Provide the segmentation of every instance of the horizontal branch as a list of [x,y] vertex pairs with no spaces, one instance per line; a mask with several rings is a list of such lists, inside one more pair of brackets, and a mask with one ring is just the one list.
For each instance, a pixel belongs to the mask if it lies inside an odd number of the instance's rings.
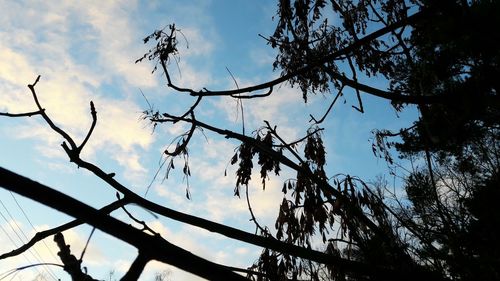
[[41,110],[29,112],[21,113],[16,113],[0,112],[0,116],[13,117],[30,117],[34,115],[43,114],[41,113],[45,110],[43,109],[41,109]]
[[[227,237],[280,252],[325,264],[330,264],[340,266],[348,271],[352,270],[358,272],[364,268],[362,264],[348,260],[332,258],[333,257],[321,252],[303,248],[274,239],[253,234],[221,224],[177,211],[160,205],[146,199],[138,195],[114,179],[112,174],[106,173],[94,164],[85,161],[80,158],[80,153],[81,147],[77,147],[72,138],[64,131],[61,128],[57,127],[47,114],[43,112],[41,114],[43,118],[51,128],[65,139],[70,145],[68,146],[66,142],[61,143],[63,148],[67,154],[71,162],[75,163],[78,167],[85,168],[107,183],[116,190],[122,193],[127,201],[138,205],[148,210],[168,218],[202,228],[209,231],[221,234]],[[36,84],[40,81],[40,76],[38,76],[33,84],[28,85],[34,100],[38,108],[42,108],[37,96],[35,89]],[[92,128],[97,118],[95,110],[91,103],[91,112],[93,119]],[[294,164],[291,160],[289,164]],[[190,112],[193,118],[192,112]]]
[[[286,243],[272,238],[255,235],[220,225],[223,229],[227,230],[229,235],[238,235],[237,237],[226,235],[233,238],[277,251],[321,263],[339,267],[345,272],[353,272],[378,276],[382,276],[387,280],[397,280],[403,276],[405,280],[414,280],[408,277],[408,272],[401,272],[383,267],[376,267],[360,262],[345,259],[309,249],[302,248],[295,245]],[[265,153],[274,159],[298,172],[304,173],[313,180],[324,193],[332,195],[346,203],[351,202],[348,198],[326,182],[321,180],[310,171],[303,168],[285,156],[271,149],[257,140],[247,136],[228,130],[220,129],[194,119],[180,118],[166,114],[163,115],[168,119],[153,120],[159,122],[184,121],[219,134],[228,138],[232,138],[251,145]],[[381,238],[386,238],[385,233],[381,230],[357,208],[353,207],[350,209],[355,217],[369,228],[380,235]],[[427,280],[443,280],[428,273],[416,270],[412,272],[417,280],[423,278]],[[213,224],[213,222],[208,223]]]
[[210,280],[247,280],[244,277],[229,270],[225,267],[199,257],[157,236],[151,236],[102,212],[91,207],[60,192],[0,167],[0,185],[8,190],[29,198],[47,206],[84,221],[89,224],[137,248],[141,254],[145,255],[150,259],[154,259],[171,265],[180,269]]
[[[273,80],[261,84],[230,90],[218,90],[214,91],[205,89],[198,91],[192,89],[179,87],[172,83],[171,79],[168,73],[166,62],[162,60],[160,61],[167,79],[167,85],[177,91],[188,93],[193,96],[230,96],[236,98],[252,98],[270,95],[274,86],[285,82],[294,77],[313,70],[317,68],[323,68],[325,63],[331,62],[340,57],[348,54],[362,46],[367,44],[373,40],[392,32],[397,29],[416,22],[424,16],[424,12],[417,12],[403,20],[384,27],[354,42],[350,45],[346,47],[326,55],[294,71],[288,73]],[[446,102],[448,99],[442,96],[418,96],[404,95],[399,93],[386,91],[363,84],[348,78],[339,73],[329,71],[328,73],[331,77],[356,90],[395,102],[414,104],[426,104]],[[268,93],[244,96],[240,96],[240,94],[267,90]]]
[[342,259],[336,259],[330,255],[321,252],[303,248],[274,239],[260,236],[218,223],[174,210],[147,200],[134,193],[96,166],[90,163],[84,161],[78,158],[71,160],[81,167],[87,169],[106,182],[118,191],[124,194],[125,198],[138,205],[159,215],[194,226],[202,228],[211,232],[217,233],[233,239],[292,255],[321,263],[341,266],[345,266],[347,271],[352,270],[356,270],[363,267],[362,264]]
[[[26,251],[33,246],[38,242],[48,237],[75,227],[86,222],[78,219],[72,221],[51,229],[46,230],[38,232],[34,235],[30,241],[18,248],[13,250],[10,252],[0,255],[0,260],[10,257],[16,256],[21,254]],[[103,213],[107,214],[119,208],[125,204],[127,204],[127,200],[121,199],[103,207],[99,211]]]

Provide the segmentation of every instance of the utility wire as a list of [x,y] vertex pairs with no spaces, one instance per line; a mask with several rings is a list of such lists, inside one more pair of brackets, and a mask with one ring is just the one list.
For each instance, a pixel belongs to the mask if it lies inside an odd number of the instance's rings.
[[[0,225],[0,229],[2,229],[2,230],[6,236],[10,241],[14,247],[17,247],[17,245],[9,234],[2,225],[1,223]],[[29,264],[33,264],[24,253],[20,254],[24,257]],[[39,275],[41,275],[41,273],[37,267],[32,268],[35,270],[36,270]],[[0,213],[0,214],[4,219],[5,221],[5,218],[1,212]]]
[[[0,213],[1,215],[6,221],[9,225],[11,229],[16,235],[21,242],[23,244],[28,241],[29,241],[29,239],[12,215],[3,202],[0,199],[0,203],[3,207],[13,223],[17,228],[19,231],[15,230],[11,223],[8,222],[8,221],[2,213]],[[33,247],[32,246],[29,250],[29,251],[33,256],[37,262],[42,264],[44,263],[43,259],[37,250]],[[54,273],[47,265],[43,266],[45,270],[54,280],[58,280]],[[19,234],[20,231],[21,232],[22,236],[26,239],[24,240]]]
[[[11,220],[24,237],[25,239],[24,241],[20,236],[17,231],[15,231],[11,224],[9,224],[11,228],[22,243],[24,243],[30,240],[19,225],[10,212],[1,200],[0,199],[0,203],[6,211]],[[36,248],[32,247],[31,246],[30,250],[31,253],[40,264],[44,264],[45,263],[42,257],[39,253]],[[54,280],[58,280],[51,268],[50,268],[46,265],[44,265],[45,270]],[[31,252],[32,249],[33,252]]]
[[[38,231],[33,224],[27,215],[24,210],[19,203],[14,194],[10,191],[9,192],[13,199],[16,204],[21,211],[25,218],[28,222],[36,234]],[[45,246],[51,255],[54,260],[58,260],[51,248],[46,244],[45,240],[42,240],[42,242]]]

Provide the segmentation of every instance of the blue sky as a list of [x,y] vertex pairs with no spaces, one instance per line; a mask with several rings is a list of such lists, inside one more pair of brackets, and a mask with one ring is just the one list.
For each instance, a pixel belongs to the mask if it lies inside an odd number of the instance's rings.
[[[195,88],[225,89],[234,87],[234,83],[226,68],[235,76],[240,87],[266,81],[279,74],[272,72],[273,51],[257,34],[271,35],[274,25],[275,1],[212,0],[184,1],[0,1],[0,112],[16,113],[35,110],[26,84],[33,83],[37,75],[42,75],[36,89],[42,104],[54,121],[77,139],[82,140],[90,126],[89,101],[94,100],[98,114],[98,123],[94,134],[82,153],[82,157],[109,172],[115,172],[118,180],[139,194],[144,194],[158,167],[162,152],[171,140],[185,128],[181,125],[157,127],[153,133],[151,125],[141,119],[141,112],[148,107],[141,90],[156,109],[175,113],[182,112],[193,100],[167,89],[159,71],[151,75],[152,63],[133,63],[148,50],[141,40],[156,29],[175,23],[188,40],[189,48],[181,47],[179,70],[173,77],[179,85]],[[196,133],[190,149],[192,176],[190,180],[192,200],[186,200],[183,176],[176,170],[166,181],[156,180],[146,197],[165,206],[253,232],[245,200],[233,197],[234,167],[228,167],[228,176],[224,177],[224,171],[237,144],[210,133]],[[17,119],[1,117],[0,122],[0,166],[14,171],[62,191],[96,208],[113,201],[115,192],[96,177],[70,163],[60,145],[62,139],[37,117]],[[369,97],[364,98],[365,114],[360,114],[350,107],[357,102],[355,96],[348,93],[345,104],[338,103],[324,125],[329,174],[348,173],[369,180],[387,172],[386,163],[371,154],[370,131],[375,128],[397,129],[408,124],[416,114],[408,111],[398,118],[388,102]],[[304,134],[311,114],[321,117],[332,99],[332,95],[318,95],[305,105],[298,90],[282,85],[272,96],[264,100],[244,101],[246,131],[250,132],[264,125],[263,120],[269,120],[290,141]],[[232,266],[247,267],[258,257],[261,249],[166,219],[157,220],[142,210],[131,207],[134,212],[169,240],[205,258]],[[0,254],[12,250],[13,242],[17,247],[35,232],[67,222],[71,218],[50,209],[0,189],[0,212],[5,218],[0,217]],[[95,278],[106,279],[111,270],[115,271],[115,278],[120,278],[137,253],[132,248],[97,230],[92,239],[84,261],[89,271]],[[280,178],[271,178],[263,192],[258,177],[250,185],[251,200],[258,219],[272,229],[281,198],[282,180],[294,175],[285,170]],[[205,100],[198,110],[199,119],[231,130],[242,131],[235,100],[216,98]],[[35,250],[19,257],[0,261],[0,274],[16,267],[42,261],[61,263],[54,257],[57,250],[51,238],[38,244]],[[18,273],[12,280],[30,280],[41,272],[51,281],[51,274],[67,281],[70,277],[57,267],[38,267]],[[67,231],[65,236],[75,254],[79,255],[91,230],[87,225]],[[190,275],[158,263],[149,263],[141,280],[151,280],[154,272],[170,269],[174,280],[199,280]],[[126,220],[124,212],[115,212],[113,216]]]

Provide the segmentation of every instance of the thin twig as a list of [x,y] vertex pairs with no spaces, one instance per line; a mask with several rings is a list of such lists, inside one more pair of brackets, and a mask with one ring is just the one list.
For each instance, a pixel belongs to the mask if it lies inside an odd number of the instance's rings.
[[89,139],[96,125],[97,121],[97,114],[93,101],[90,101],[90,106],[92,119],[92,123],[90,128],[85,138],[77,150],[79,154]]
[[262,234],[267,236],[272,237],[269,233],[269,231],[265,230],[258,222],[253,212],[250,201],[248,189],[249,189],[248,185],[245,186],[245,191],[247,204],[251,217],[251,221],[253,221],[256,227],[256,229],[260,230]]
[[41,113],[45,110],[43,109],[41,109],[41,110],[29,112],[21,113],[16,113],[0,112],[0,116],[13,117],[30,117],[34,115],[43,114]]
[[[84,223],[82,220],[77,219],[72,221],[54,228],[38,232],[34,235],[32,239],[25,244],[18,248],[7,253],[0,255],[0,260],[10,257],[16,256],[21,254],[33,246],[38,242],[48,237],[80,225]],[[131,202],[124,198],[114,202],[101,208],[100,211],[105,214],[109,213],[121,207],[122,204],[127,204]]]
[[[245,135],[245,119],[243,103],[243,102],[239,93],[237,96],[237,106],[239,106],[241,111],[242,121],[242,134]],[[232,78],[234,83],[235,83],[237,89],[239,89],[239,86],[235,78],[229,69],[226,66],[226,69]]]
[[[160,234],[156,232],[152,229],[142,220],[140,220],[136,218],[127,210],[125,206],[121,206],[121,208],[129,217],[131,219],[135,222],[141,225],[142,225],[143,229],[142,230],[148,231],[152,234],[156,236],[160,236]],[[116,197],[117,197],[119,201],[120,199],[119,193],[116,193]]]
[[281,144],[274,144],[271,146],[280,148],[283,147],[288,147],[286,146],[292,147],[297,144],[304,141],[305,140],[311,136],[319,132],[324,130],[324,128],[317,128],[310,132],[305,136],[299,139],[289,143]]
[[[364,113],[363,105],[362,100],[360,94],[360,90],[357,88],[355,88],[356,93],[358,101],[358,107],[353,105],[351,106],[355,109],[362,113]],[[348,57],[347,60],[352,72],[353,77],[352,80],[356,83],[358,83],[357,74],[356,70],[352,61],[352,57]]]
[[[84,248],[83,249],[80,257],[79,260],[81,263],[83,260],[83,258],[87,249],[88,246],[96,228],[94,227],[93,227],[89,236],[87,240]],[[122,207],[123,209],[123,206]]]
[[315,122],[313,123],[317,125],[323,122],[333,107],[339,97],[342,96],[342,92],[344,87],[344,85],[342,85],[334,99],[327,110],[323,116],[320,120],[316,120],[314,116],[312,115],[310,115],[311,119],[310,122],[313,121]]

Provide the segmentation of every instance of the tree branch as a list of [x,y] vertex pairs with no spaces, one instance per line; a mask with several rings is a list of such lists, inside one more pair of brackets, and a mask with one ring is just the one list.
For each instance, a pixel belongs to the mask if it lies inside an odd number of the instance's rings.
[[150,260],[147,256],[143,254],[139,251],[139,253],[127,272],[120,280],[123,281],[134,281],[139,280],[139,278],[143,271],[146,265]]
[[[43,112],[42,116],[52,129],[64,137],[70,143],[71,149],[64,141],[62,145],[71,161],[80,167],[87,169],[106,182],[115,189],[123,194],[127,200],[160,215],[214,232],[218,233],[231,238],[266,248],[326,264],[332,264],[342,267],[347,271],[360,272],[373,272],[382,271],[386,273],[387,269],[374,268],[369,265],[340,258],[331,256],[324,253],[304,248],[266,237],[259,236],[217,223],[170,209],[145,199],[136,194],[115,180],[111,174],[106,173],[96,166],[81,159],[79,153],[75,153],[77,149],[76,145],[70,136],[55,125],[47,115]],[[216,128],[197,121],[192,114],[193,119],[175,117],[175,121],[182,121],[190,122],[194,127],[203,127],[223,135],[229,138],[233,138],[248,142],[257,147],[260,145],[252,138],[229,131]],[[279,159],[284,164],[296,170],[301,169],[297,164],[285,157],[279,155],[273,150],[262,146],[260,149],[265,149],[265,153],[270,153]],[[39,76],[34,84],[29,86],[35,100],[37,106],[41,107],[38,101],[34,87],[39,80]],[[330,188],[330,192],[336,193],[336,189]],[[163,114],[167,117],[173,117],[168,115]],[[37,199],[38,202],[43,202]]]
[[95,209],[60,192],[4,169],[0,167],[0,186],[45,205],[82,220],[91,225],[135,247],[152,258],[165,263],[170,264],[178,268],[210,280],[246,280],[246,279],[222,266],[201,258],[159,237],[149,235]]
[[60,250],[58,254],[64,266],[64,270],[69,273],[73,280],[84,281],[99,281],[94,279],[89,275],[81,271],[81,262],[75,256],[71,254],[70,250],[70,246],[66,244],[63,234],[59,232],[54,236],[54,240]]
[[[36,233],[32,239],[25,244],[18,248],[7,253],[0,255],[0,260],[11,257],[16,256],[21,254],[33,246],[38,242],[48,237],[64,231],[75,227],[86,222],[78,219],[72,221],[54,228]],[[101,208],[100,212],[107,214],[115,210],[120,208],[121,206],[129,203],[126,199],[121,199]]]
[[[357,40],[350,45],[329,54],[294,71],[267,82],[252,86],[230,90],[211,91],[205,88],[199,91],[187,88],[183,88],[175,85],[172,81],[167,68],[166,58],[160,58],[160,62],[166,76],[167,82],[167,86],[177,91],[187,93],[193,96],[230,96],[234,98],[252,98],[270,95],[273,87],[289,80],[292,78],[312,70],[316,68],[321,67],[326,63],[334,60],[353,51],[379,37],[405,26],[416,22],[424,17],[424,12],[417,12],[403,20],[386,26],[364,37]],[[398,93],[386,91],[369,86],[348,78],[331,70],[328,74],[334,79],[356,90],[395,102],[414,104],[425,104],[440,103],[450,101],[445,96],[415,96],[405,95]],[[238,94],[249,93],[268,89],[267,94],[261,94],[246,96],[241,96]]]
[[[267,154],[274,159],[294,170],[305,174],[327,195],[334,196],[345,204],[350,204],[351,200],[339,191],[331,186],[328,182],[320,179],[316,176],[308,169],[306,169],[292,161],[284,155],[280,154],[253,138],[233,132],[233,131],[221,129],[207,124],[195,119],[181,118],[165,113],[164,114],[165,119],[156,119],[155,122],[164,122],[183,121],[214,132],[226,137],[236,139],[242,142],[249,144]],[[329,261],[325,261],[322,257],[323,253],[289,244],[276,240],[260,236],[255,236],[249,241],[245,240],[253,235],[246,233],[245,237],[233,238],[280,252],[304,258],[321,263],[334,265],[342,268],[347,272],[364,272],[367,270],[376,275],[378,270],[386,271],[385,277],[390,278],[397,276],[397,272],[390,270],[378,268],[374,270],[373,268],[369,269],[366,264],[356,262],[329,255]],[[357,208],[354,205],[349,207],[349,211],[362,223],[377,234],[383,239],[388,239],[383,231],[372,221]],[[415,272],[416,276],[430,275],[428,273]],[[409,278],[406,274],[405,278]]]
[[39,74],[33,84],[29,84],[28,87],[29,88],[31,92],[36,105],[41,115],[46,122],[51,128],[65,139],[70,145],[73,150],[76,150],[77,148],[76,144],[70,136],[65,132],[53,123],[53,122],[48,116],[45,112],[45,111],[42,107],[38,99],[35,89],[36,84],[39,82],[41,76]]
[[78,148],[78,152],[79,154],[89,139],[96,125],[97,121],[97,114],[93,101],[90,101],[91,114],[92,118],[92,123],[90,128],[85,138],[81,144]]
[[36,111],[35,111],[23,113],[16,113],[0,112],[0,116],[13,117],[30,117],[34,115],[42,114],[42,111],[44,111],[44,109]]

